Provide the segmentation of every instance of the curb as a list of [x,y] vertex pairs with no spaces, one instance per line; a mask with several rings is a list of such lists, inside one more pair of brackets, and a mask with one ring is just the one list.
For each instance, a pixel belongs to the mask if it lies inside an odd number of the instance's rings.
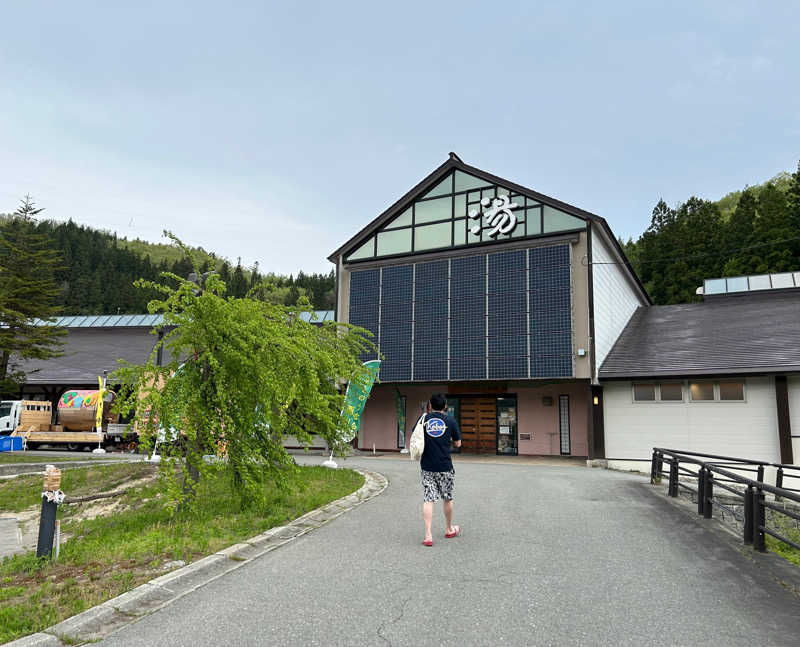
[[382,493],[388,486],[388,480],[382,474],[362,469],[354,469],[365,477],[365,483],[359,490],[307,513],[285,525],[272,528],[243,542],[230,546],[204,558],[149,581],[131,590],[37,633],[6,643],[5,647],[60,647],[98,641],[120,628],[136,621],[291,541],[316,529]]

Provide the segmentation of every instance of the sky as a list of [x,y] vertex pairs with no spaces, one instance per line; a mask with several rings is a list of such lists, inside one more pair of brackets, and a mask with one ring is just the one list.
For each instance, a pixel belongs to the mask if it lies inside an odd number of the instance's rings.
[[312,2],[60,2],[30,0],[0,5],[0,212],[9,212],[29,193],[49,218],[75,222],[159,243],[166,228],[185,242],[264,270],[285,273],[329,271],[328,256],[455,151],[465,162],[606,218],[617,236],[637,238],[649,224],[651,211],[660,197],[673,205],[693,195],[711,199],[796,168],[800,154],[800,4],[793,0],[769,2],[586,2]]

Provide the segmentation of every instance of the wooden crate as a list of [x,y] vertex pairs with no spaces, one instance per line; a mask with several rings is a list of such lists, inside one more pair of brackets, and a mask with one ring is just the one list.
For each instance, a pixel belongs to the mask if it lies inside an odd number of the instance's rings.
[[22,401],[21,405],[22,409],[20,415],[20,427],[27,429],[31,427],[44,428],[49,427],[52,421],[52,406],[50,402],[44,401]]

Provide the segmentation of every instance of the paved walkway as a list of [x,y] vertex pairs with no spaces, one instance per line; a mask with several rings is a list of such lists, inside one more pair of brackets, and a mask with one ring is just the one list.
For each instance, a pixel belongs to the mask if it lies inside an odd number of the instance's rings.
[[456,521],[464,527],[464,536],[445,541],[440,506],[436,510],[434,547],[423,548],[417,467],[408,460],[358,458],[344,462],[387,474],[391,483],[383,495],[307,535],[210,584],[109,637],[103,644],[127,646],[282,645],[689,645],[711,643],[729,646],[796,645],[800,629],[800,602],[744,553],[717,541],[694,520],[652,493],[642,476],[569,466],[496,465],[464,461],[457,464]]

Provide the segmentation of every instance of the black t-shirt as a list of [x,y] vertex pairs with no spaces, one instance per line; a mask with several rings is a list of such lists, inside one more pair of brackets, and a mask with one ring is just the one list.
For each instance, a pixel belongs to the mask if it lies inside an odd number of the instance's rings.
[[450,453],[451,440],[461,440],[460,431],[457,423],[454,418],[444,413],[435,412],[427,415],[424,423],[425,435],[425,448],[421,458],[421,470],[436,472],[446,472],[453,469]]

